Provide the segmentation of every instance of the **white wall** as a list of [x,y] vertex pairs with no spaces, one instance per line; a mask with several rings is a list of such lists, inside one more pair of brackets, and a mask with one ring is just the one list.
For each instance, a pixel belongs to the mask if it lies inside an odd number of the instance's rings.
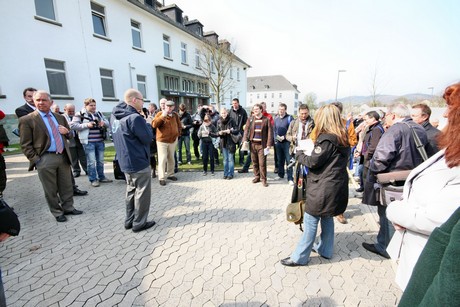
[[[0,99],[1,109],[8,114],[12,114],[16,108],[24,103],[22,92],[25,87],[49,90],[44,62],[44,58],[64,61],[69,94],[74,100],[54,99],[62,107],[67,103],[74,103],[78,109],[82,107],[84,98],[91,97],[96,99],[99,110],[109,112],[117,101],[103,101],[99,68],[113,69],[114,83],[116,96],[121,102],[125,90],[132,86],[137,89],[136,74],[144,75],[147,79],[147,98],[154,102],[159,101],[158,84],[155,67],[158,65],[193,74],[200,75],[195,68],[195,49],[200,41],[191,35],[133,5],[126,1],[108,0],[98,0],[97,3],[105,7],[107,35],[111,42],[93,36],[93,28],[90,1],[55,1],[56,21],[63,25],[59,26],[35,19],[35,9],[34,0],[23,0],[19,1],[0,1],[0,12],[4,12],[0,21],[0,36],[4,43],[0,51],[0,95],[7,95],[6,99]],[[141,23],[141,33],[144,52],[132,49],[131,19]],[[236,83],[234,93],[240,90],[240,98],[244,102],[246,94],[246,71],[240,62],[240,82]],[[163,33],[171,38],[172,61],[163,58]],[[188,45],[188,65],[181,64],[181,41]]]

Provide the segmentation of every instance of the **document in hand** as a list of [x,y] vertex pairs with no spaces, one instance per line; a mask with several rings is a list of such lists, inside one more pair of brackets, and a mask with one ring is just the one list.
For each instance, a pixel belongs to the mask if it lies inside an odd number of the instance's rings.
[[267,156],[269,154],[270,150],[268,147],[264,149],[264,155]]

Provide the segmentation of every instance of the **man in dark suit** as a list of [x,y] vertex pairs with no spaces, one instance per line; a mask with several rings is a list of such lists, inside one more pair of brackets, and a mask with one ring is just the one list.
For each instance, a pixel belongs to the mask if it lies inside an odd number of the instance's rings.
[[23,94],[24,99],[26,102],[25,104],[19,107],[15,110],[15,114],[16,114],[18,118],[20,118],[34,111],[35,109],[35,105],[33,99],[33,95],[35,91],[36,93],[36,89],[31,87],[27,87],[29,88],[24,89]]
[[58,222],[64,222],[68,219],[64,215],[69,214],[77,215],[82,214],[82,211],[75,209],[73,205],[73,191],[70,162],[71,162],[70,152],[67,139],[70,137],[70,128],[65,118],[61,115],[50,111],[52,103],[50,95],[45,91],[39,90],[34,93],[33,97],[36,108],[34,112],[20,118],[19,122],[20,134],[20,144],[23,152],[30,162],[29,171],[36,168],[45,193],[45,197],[51,212]]

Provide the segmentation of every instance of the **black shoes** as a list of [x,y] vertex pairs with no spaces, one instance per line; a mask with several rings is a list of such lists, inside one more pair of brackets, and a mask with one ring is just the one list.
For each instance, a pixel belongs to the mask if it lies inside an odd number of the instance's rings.
[[74,178],[80,177],[80,173],[74,172],[76,173],[73,173]]
[[81,190],[75,187],[73,191],[73,195],[76,196],[84,196],[88,194],[88,192],[86,191]]
[[165,186],[166,185],[166,181],[164,180],[159,180],[159,182],[161,186]]
[[56,221],[59,222],[66,222],[67,220],[67,219],[64,215],[64,214],[61,215],[56,217]]
[[278,172],[278,168],[274,168],[274,174],[277,174]]
[[293,267],[300,266],[305,266],[305,265],[297,263],[290,259],[292,258],[288,257],[286,258],[281,260],[280,263],[285,266]]
[[363,192],[364,190],[364,188],[362,187],[358,187],[360,188],[356,189],[356,192]]
[[128,230],[132,228],[132,223],[128,224],[125,224],[124,227],[127,231]]
[[79,215],[83,214],[83,211],[75,209],[74,210],[66,212],[64,212],[64,215]]
[[240,169],[242,170],[238,170],[238,173],[248,173],[248,170],[244,169]]
[[229,180],[233,179],[233,176],[229,176],[228,175],[227,180]]
[[170,176],[166,178],[172,181],[177,181],[178,180],[177,177],[173,176]]
[[382,253],[376,249],[375,244],[362,243],[362,246],[367,250],[371,252],[379,255],[387,259],[390,259],[390,257],[388,253],[386,251]]
[[[148,221],[150,222],[146,222],[143,227],[142,227],[138,229],[133,229],[132,231],[135,233],[145,230],[146,230],[152,227],[156,224],[155,221]],[[125,227],[126,229],[126,226]]]

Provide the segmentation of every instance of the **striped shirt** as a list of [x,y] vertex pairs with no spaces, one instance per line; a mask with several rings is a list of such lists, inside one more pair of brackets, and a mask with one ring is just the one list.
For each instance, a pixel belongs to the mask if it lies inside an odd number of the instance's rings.
[[258,119],[255,119],[254,122],[254,133],[252,141],[261,143],[262,141],[262,122],[263,124],[262,118]]

